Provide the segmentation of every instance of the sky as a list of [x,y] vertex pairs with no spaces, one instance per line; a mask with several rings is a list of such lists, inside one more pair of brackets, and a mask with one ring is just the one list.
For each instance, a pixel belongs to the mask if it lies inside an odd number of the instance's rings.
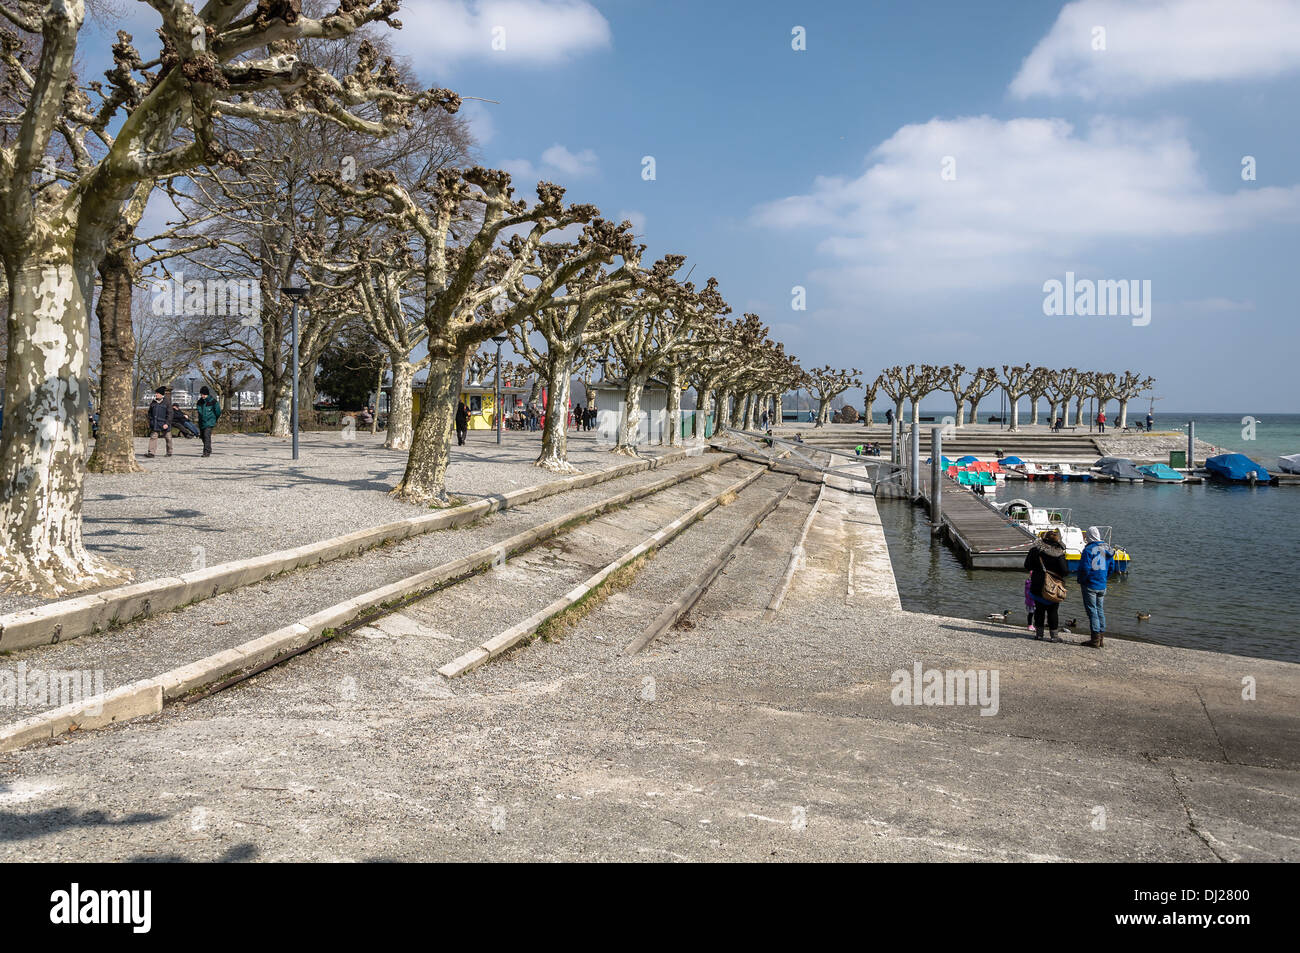
[[[1025,0],[893,2],[643,2],[634,0],[406,0],[393,41],[429,83],[498,102],[467,105],[484,165],[507,169],[524,192],[540,177],[567,186],[569,200],[596,203],[606,217],[631,220],[652,258],[672,251],[688,255],[696,280],[715,274],[734,313],[757,312],[805,366],[853,366],[872,376],[893,363],[1041,364],[1150,374],[1165,408],[1248,413],[1297,412],[1297,256],[1300,240],[1300,0]],[[1121,314],[1045,313],[1052,281],[1065,284],[1122,281],[1135,295]]]

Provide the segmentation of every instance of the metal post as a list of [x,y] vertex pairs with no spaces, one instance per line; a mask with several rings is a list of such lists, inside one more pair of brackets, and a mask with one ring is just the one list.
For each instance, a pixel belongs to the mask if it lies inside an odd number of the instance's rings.
[[502,441],[502,418],[501,395],[501,366],[500,362],[501,350],[501,342],[498,340],[496,351],[495,410],[496,408],[496,441],[499,446]]
[[1187,431],[1187,455],[1186,464],[1190,472],[1195,469],[1194,457],[1195,445],[1195,425],[1194,421],[1189,421]]
[[930,515],[933,530],[938,530],[942,525],[942,427],[932,428],[931,494],[930,503]]
[[910,467],[912,494],[913,500],[920,495],[920,475],[919,438],[920,430],[918,421],[914,419],[911,424],[910,443]]
[[896,415],[891,415],[891,463],[897,465],[901,464],[900,448],[899,444],[900,440],[900,421]]
[[292,308],[293,366],[291,419],[292,439],[292,459],[296,461],[299,457],[299,336],[298,313],[298,300],[295,296]]

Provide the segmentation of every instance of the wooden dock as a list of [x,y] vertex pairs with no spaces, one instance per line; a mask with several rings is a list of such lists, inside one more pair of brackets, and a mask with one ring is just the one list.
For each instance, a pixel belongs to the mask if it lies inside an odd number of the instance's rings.
[[[1026,554],[1035,538],[1030,532],[1008,521],[985,500],[945,476],[941,501],[943,533],[969,569],[1007,569],[1022,570]],[[921,499],[929,506],[930,469],[923,465],[921,477]]]

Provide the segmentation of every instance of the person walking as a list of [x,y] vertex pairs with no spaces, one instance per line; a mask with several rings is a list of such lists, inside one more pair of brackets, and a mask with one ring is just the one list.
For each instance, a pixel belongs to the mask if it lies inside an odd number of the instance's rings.
[[1098,411],[1096,422],[1100,433],[1105,433],[1106,419],[1106,415],[1104,409]]
[[1153,415],[1149,411],[1145,418],[1146,431],[1149,433],[1153,430]]
[[469,421],[469,411],[463,399],[461,399],[458,404],[455,416],[455,421],[458,444],[459,447],[465,444]]
[[212,453],[211,435],[222,412],[222,408],[218,401],[212,397],[208,386],[201,386],[199,393],[200,397],[196,405],[196,413],[198,425],[203,444],[202,457],[210,457]]
[[1035,604],[1033,622],[1036,640],[1043,640],[1045,623],[1050,633],[1050,642],[1064,642],[1059,636],[1059,602],[1063,599],[1050,598],[1044,587],[1054,589],[1059,593],[1064,589],[1064,580],[1068,573],[1063,542],[1057,530],[1050,530],[1037,539],[1025,557],[1024,569],[1031,573],[1030,590]]
[[152,458],[156,456],[157,445],[159,436],[164,438],[167,457],[173,456],[173,436],[170,425],[171,413],[171,408],[166,398],[166,388],[158,387],[155,391],[153,401],[148,408],[147,418],[150,434],[149,448],[146,457]]
[[894,412],[892,407],[888,407],[885,413],[886,421],[887,425],[892,427],[894,419]]
[[1080,558],[1079,581],[1084,606],[1089,622],[1091,639],[1081,644],[1095,648],[1104,648],[1104,634],[1105,628],[1104,603],[1111,558],[1111,549],[1104,540],[1100,529],[1094,525],[1087,528],[1086,544]]

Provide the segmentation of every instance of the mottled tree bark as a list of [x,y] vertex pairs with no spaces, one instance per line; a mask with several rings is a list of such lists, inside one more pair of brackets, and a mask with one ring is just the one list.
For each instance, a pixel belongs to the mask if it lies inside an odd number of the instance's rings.
[[413,436],[412,417],[413,410],[412,385],[414,374],[414,367],[407,359],[406,353],[394,351],[390,358],[393,375],[393,381],[389,407],[387,435],[384,444],[387,449],[404,450],[411,449]]
[[6,405],[0,442],[0,580],[13,591],[53,596],[124,581],[131,576],[128,570],[111,565],[85,549],[81,527],[85,434],[88,424],[89,385],[88,364],[90,330],[87,303],[93,291],[95,263],[88,255],[75,260],[67,247],[39,246],[9,274],[8,354],[5,377]]
[[575,350],[551,344],[546,356],[546,373],[547,381],[545,419],[543,425],[542,448],[536,463],[538,467],[554,472],[577,472],[577,468],[567,461],[567,423],[572,373]]
[[668,434],[667,445],[674,447],[682,445],[681,424],[681,370],[675,365],[669,367],[667,374],[667,381],[669,389],[667,401],[666,424]]
[[454,354],[446,343],[431,342],[431,357],[419,419],[416,424],[413,443],[403,478],[390,495],[407,502],[436,506],[448,506],[451,502],[445,488],[445,476],[449,460],[450,442],[454,426],[455,410],[468,353],[464,351]]
[[622,416],[619,423],[617,443],[611,452],[632,456],[636,456],[639,439],[640,407],[640,400],[646,381],[645,377],[637,375],[628,376],[625,386]]
[[92,472],[121,474],[144,471],[136,460],[134,449],[134,405],[133,380],[135,344],[132,322],[133,270],[127,258],[133,253],[128,249],[111,249],[99,265],[100,295],[96,305],[101,345],[101,376],[98,435],[86,468]]

